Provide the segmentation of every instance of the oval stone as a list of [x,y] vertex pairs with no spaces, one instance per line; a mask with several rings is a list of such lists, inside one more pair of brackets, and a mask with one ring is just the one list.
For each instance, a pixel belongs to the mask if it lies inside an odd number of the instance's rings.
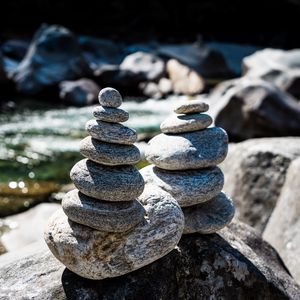
[[126,122],[129,118],[129,114],[127,111],[117,108],[115,108],[98,106],[94,108],[93,113],[94,117],[98,120],[106,122],[118,123],[119,122]]
[[160,128],[163,133],[174,133],[191,132],[204,129],[211,125],[213,121],[211,117],[209,115],[205,114],[189,114],[187,115],[174,115],[168,118],[164,121],[161,124]]
[[221,170],[217,167],[206,169],[179,171],[169,171],[158,168],[152,165],[151,165],[144,168],[140,171],[144,179],[146,185],[149,184],[156,186],[171,194],[181,207],[185,207],[195,205],[209,200],[220,193],[224,184],[224,176]]
[[226,194],[222,192],[211,200],[204,203],[182,209],[185,217],[185,223],[184,234],[186,234],[198,232],[202,234],[208,234],[213,233],[221,229],[230,223],[234,216],[235,210],[234,205],[232,201]]
[[101,90],[98,97],[100,105],[101,105],[105,107],[111,107],[116,108],[122,105],[122,97],[119,92],[115,89],[110,87],[108,87]]
[[114,166],[112,165],[122,165],[135,164],[139,162],[140,158],[140,151],[136,146],[132,145],[124,145],[108,143],[97,140],[92,138],[93,137],[88,136],[81,141],[80,146],[80,153],[84,156],[95,162],[102,164]]
[[222,162],[226,157],[228,149],[228,137],[226,133],[222,128],[217,127],[213,127],[198,131],[187,133],[183,133],[175,135],[171,135],[162,133],[150,140],[148,146],[145,150],[146,159],[151,163],[152,163],[160,168],[168,170],[180,170],[205,168],[214,166]]
[[210,106],[206,103],[200,100],[194,100],[190,101],[185,101],[187,102],[177,104],[174,108],[174,112],[180,114],[191,114],[204,112],[208,111],[209,107]]
[[104,142],[131,145],[136,142],[137,138],[137,134],[135,130],[117,123],[109,123],[96,120],[89,120],[86,124],[86,129],[89,134],[94,138]]
[[142,205],[136,200],[125,202],[117,202],[100,201],[86,196],[75,189],[66,194],[62,201],[62,208],[69,219],[75,222],[101,231],[114,232],[123,232],[132,228],[144,219],[145,211]]
[[179,206],[173,198],[167,194],[158,194],[151,188],[150,190],[146,189],[141,198],[146,211],[147,217],[133,229],[122,233],[100,231],[73,222],[60,210],[51,217],[45,231],[45,241],[53,254],[60,261],[70,270],[83,277],[91,279],[102,279],[124,275],[151,263],[164,256],[175,248],[181,237],[184,226],[184,219],[183,214]]
[[99,164],[87,159],[83,159],[74,165],[74,166],[71,170],[70,175],[71,179],[76,187],[84,194],[91,197],[101,200],[112,201],[130,201],[137,198],[143,191],[144,187],[144,181],[140,173],[135,167],[130,165],[122,166],[108,166]]

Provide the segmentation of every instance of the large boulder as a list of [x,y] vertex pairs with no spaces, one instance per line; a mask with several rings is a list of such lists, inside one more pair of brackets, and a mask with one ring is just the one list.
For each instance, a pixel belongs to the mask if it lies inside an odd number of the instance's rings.
[[300,135],[300,104],[292,97],[275,86],[267,82],[260,79],[253,79],[246,77],[234,80],[226,81],[218,85],[212,92],[209,97],[211,108],[211,112],[215,119],[215,124],[225,129],[231,138],[236,140],[240,140],[258,137],[289,136],[296,136]]
[[299,158],[292,162],[288,170],[285,183],[281,191],[280,197],[264,232],[263,237],[274,246],[279,253],[294,277],[300,284],[300,179],[299,175],[300,169],[300,158]]
[[68,29],[60,26],[51,26],[43,25],[36,33],[26,55],[17,68],[13,71],[12,75],[13,79],[16,83],[18,90],[23,93],[30,94],[35,94],[40,92],[46,88],[55,85],[64,80],[71,80],[79,78],[89,74],[90,70],[88,65],[83,56],[76,38]]
[[260,78],[274,84],[283,90],[290,93],[299,99],[300,97],[300,49],[289,50],[289,51],[274,49],[264,49],[244,58],[243,62],[244,74],[252,78]]
[[275,206],[281,192],[286,176],[287,170],[291,161],[300,156],[300,138],[297,137],[293,138],[270,138],[254,139],[235,144],[230,144],[227,159],[220,165],[225,175],[225,181],[224,190],[234,201],[236,208],[236,217],[248,224],[254,227],[261,233],[262,233]]
[[0,299],[37,299],[41,300],[74,299],[166,299],[170,300],[181,299],[298,299],[300,295],[300,288],[292,278],[273,248],[256,235],[253,229],[242,223],[234,223],[217,234],[206,235],[194,234],[183,236],[177,248],[161,259],[145,267],[123,276],[99,281],[85,279],[67,270],[42,246],[38,244],[22,250],[17,253],[9,253],[0,257]]
[[8,40],[2,44],[1,48],[4,55],[4,56],[15,60],[19,62],[20,61],[23,59],[26,54],[27,51],[30,44],[30,43],[24,40],[20,40],[15,39],[11,40]]

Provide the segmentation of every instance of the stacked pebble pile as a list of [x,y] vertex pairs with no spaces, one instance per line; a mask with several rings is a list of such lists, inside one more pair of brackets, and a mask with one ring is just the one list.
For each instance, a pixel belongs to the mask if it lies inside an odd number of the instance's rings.
[[[53,254],[72,271],[86,278],[97,279],[119,276],[135,270],[156,260],[174,249],[180,238],[184,225],[184,218],[179,206],[167,195],[159,199],[152,193],[144,192],[144,182],[140,172],[132,165],[140,161],[140,152],[133,144],[137,138],[137,132],[119,123],[128,121],[129,113],[119,108],[123,102],[121,96],[117,90],[110,88],[100,90],[99,97],[100,106],[96,107],[93,112],[95,119],[87,122],[86,129],[90,136],[86,137],[81,143],[80,153],[87,158],[78,162],[72,169],[70,175],[77,189],[67,193],[62,202],[63,211],[59,211],[51,217],[45,232],[45,240]],[[141,200],[135,200],[143,193]]]
[[214,122],[209,115],[203,113],[210,109],[206,103],[199,101],[188,101],[175,107],[174,111],[177,115],[172,115],[161,124],[161,129],[162,133],[150,140],[146,152],[146,159],[153,164],[141,170],[146,185],[150,184],[157,187],[161,190],[167,192],[174,197],[182,208],[185,218],[184,234],[198,232],[204,234],[213,233],[227,225],[233,218],[235,209],[232,200],[225,195],[222,191],[224,180],[223,172],[216,166],[225,159],[228,149],[228,138],[226,133],[223,129],[216,127],[206,128]]

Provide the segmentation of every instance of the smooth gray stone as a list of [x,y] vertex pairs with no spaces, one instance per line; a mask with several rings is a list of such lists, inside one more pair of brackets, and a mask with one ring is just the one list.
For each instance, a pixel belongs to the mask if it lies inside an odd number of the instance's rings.
[[214,166],[222,162],[226,157],[228,149],[228,137],[225,131],[221,128],[217,127],[213,127],[198,131],[187,133],[183,133],[175,135],[164,134],[164,133],[158,135],[149,141],[148,146],[145,151],[145,155],[147,160],[160,168],[170,170],[179,170],[204,168]]
[[66,194],[62,201],[62,208],[69,219],[75,222],[101,231],[114,232],[123,232],[132,228],[144,219],[145,211],[142,205],[136,200],[125,202],[115,202],[101,201],[88,197],[81,193],[76,189],[74,189]]
[[122,144],[130,145],[136,142],[137,138],[137,134],[135,130],[132,129],[121,124],[113,123],[109,123],[96,120],[89,120],[86,124],[86,129],[89,134],[94,138],[104,142]]
[[137,198],[143,191],[144,187],[144,181],[140,173],[135,167],[130,165],[122,166],[107,166],[99,164],[87,159],[83,159],[74,165],[70,172],[70,176],[75,185],[83,194],[100,200],[113,201],[130,201]]
[[185,223],[184,234],[186,234],[198,232],[202,234],[210,234],[215,232],[221,229],[230,223],[234,216],[235,210],[232,200],[223,192],[209,201],[198,205],[185,208],[183,208],[183,212],[185,217]]
[[51,217],[45,231],[45,240],[52,253],[59,260],[70,270],[83,277],[93,279],[101,279],[120,276],[133,271],[151,263],[164,256],[175,248],[181,237],[184,226],[184,219],[182,211],[176,201],[167,193],[163,194],[155,192],[155,190],[146,188],[140,199],[142,202],[146,211],[147,217],[135,227],[131,230],[121,233],[99,231],[73,222],[60,210]]
[[118,123],[119,122],[126,122],[129,118],[129,114],[127,111],[117,108],[115,108],[98,106],[94,108],[93,113],[94,117],[98,120],[106,122]]
[[209,107],[209,106],[207,103],[203,102],[200,100],[193,100],[191,101],[187,101],[183,103],[180,103],[174,107],[174,112],[178,114],[191,114],[204,112],[208,111]]
[[136,146],[132,145],[122,145],[103,142],[92,138],[93,137],[88,136],[81,141],[80,146],[80,153],[84,156],[95,162],[102,164],[114,166],[112,165],[122,165],[135,164],[139,162],[140,158],[140,151]]
[[211,117],[209,115],[205,114],[189,114],[187,115],[173,115],[161,123],[160,128],[163,133],[174,133],[191,132],[204,129],[211,125],[213,121]]
[[217,167],[207,169],[176,171],[169,171],[161,169],[152,165],[151,165],[144,168],[140,171],[144,179],[146,185],[151,184],[159,187],[173,196],[177,201],[181,207],[185,207],[195,205],[207,201],[220,193],[223,187],[224,181],[224,176],[221,170]]
[[100,105],[107,107],[111,107],[116,108],[122,105],[122,97],[118,91],[117,90],[110,87],[108,87],[101,90],[98,97]]

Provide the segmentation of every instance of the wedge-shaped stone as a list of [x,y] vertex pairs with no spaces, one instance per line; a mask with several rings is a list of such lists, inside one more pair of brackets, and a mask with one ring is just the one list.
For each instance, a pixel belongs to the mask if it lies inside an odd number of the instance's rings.
[[174,112],[180,114],[182,114],[199,113],[208,111],[209,107],[209,106],[207,103],[203,102],[200,100],[194,100],[190,101],[186,101],[183,103],[181,103],[177,104],[174,108]]

